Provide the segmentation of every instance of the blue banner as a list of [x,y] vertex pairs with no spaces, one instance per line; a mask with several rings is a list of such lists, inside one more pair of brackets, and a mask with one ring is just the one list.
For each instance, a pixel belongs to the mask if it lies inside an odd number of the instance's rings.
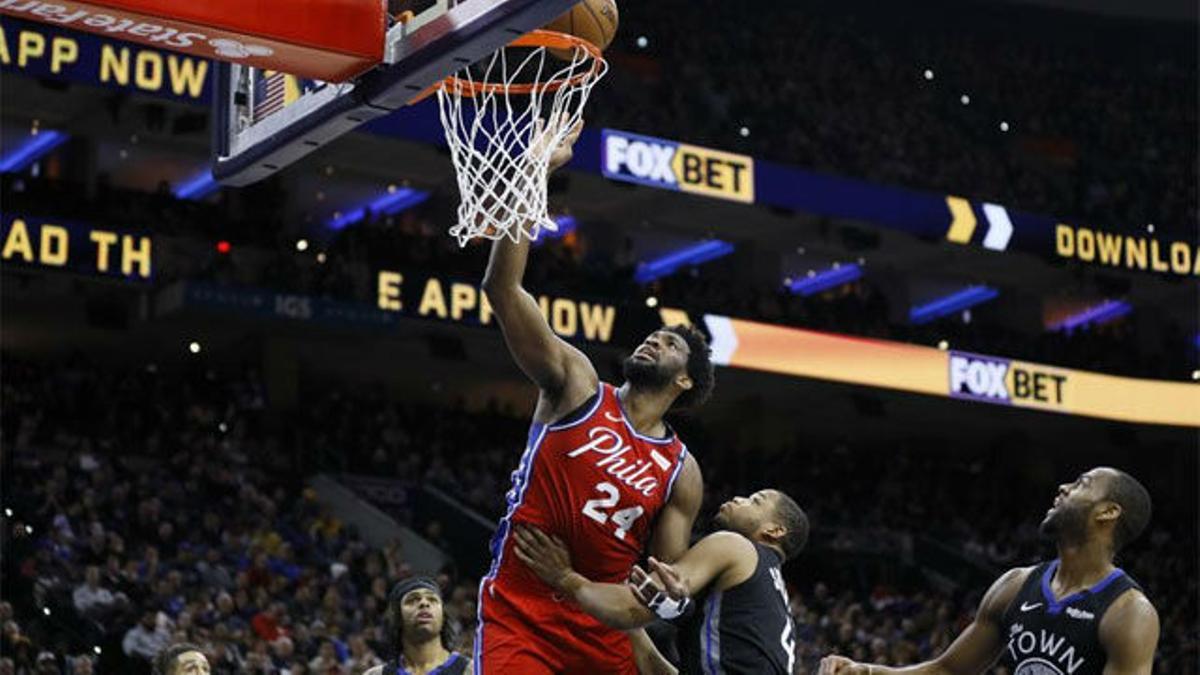
[[367,304],[321,298],[298,294],[283,293],[244,287],[232,287],[200,282],[185,284],[183,290],[182,307],[195,307],[234,312],[252,316],[331,324],[362,326],[391,327],[398,324],[400,316],[371,306]]
[[208,60],[177,53],[157,50],[127,42],[60,28],[50,25],[25,21],[5,16],[0,21],[0,70],[134,91],[183,101],[207,104],[211,100],[214,75],[213,63]]

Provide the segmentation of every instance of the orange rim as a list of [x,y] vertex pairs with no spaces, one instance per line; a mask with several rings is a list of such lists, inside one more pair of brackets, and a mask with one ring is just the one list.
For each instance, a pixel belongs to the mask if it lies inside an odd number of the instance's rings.
[[460,91],[463,96],[473,97],[477,94],[492,93],[527,94],[546,91],[555,91],[565,86],[575,86],[600,72],[604,62],[602,53],[599,48],[590,42],[574,35],[542,29],[538,29],[519,37],[508,45],[508,47],[542,47],[550,49],[567,49],[580,48],[588,52],[592,60],[591,68],[568,79],[524,84],[503,84],[471,81],[452,75],[436,82],[413,99],[410,103],[414,103],[428,97],[439,89],[452,89]]

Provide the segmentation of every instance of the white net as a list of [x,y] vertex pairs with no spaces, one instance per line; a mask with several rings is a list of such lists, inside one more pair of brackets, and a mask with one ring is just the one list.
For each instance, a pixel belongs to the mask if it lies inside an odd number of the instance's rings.
[[608,69],[597,51],[579,46],[560,48],[536,44],[544,41],[528,35],[447,81],[437,90],[441,119],[454,164],[461,198],[457,223],[449,230],[462,247],[474,237],[520,239],[521,235],[535,240],[542,230],[557,231],[557,226],[547,211],[547,181],[552,153],[581,121],[583,110],[591,90]]

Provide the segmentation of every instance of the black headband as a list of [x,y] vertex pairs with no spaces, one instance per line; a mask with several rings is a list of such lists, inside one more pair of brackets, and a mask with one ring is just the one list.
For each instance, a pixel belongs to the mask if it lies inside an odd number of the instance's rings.
[[434,579],[428,577],[419,576],[406,579],[399,582],[394,586],[389,595],[389,602],[402,602],[405,595],[417,589],[427,589],[439,595],[441,594],[440,588]]

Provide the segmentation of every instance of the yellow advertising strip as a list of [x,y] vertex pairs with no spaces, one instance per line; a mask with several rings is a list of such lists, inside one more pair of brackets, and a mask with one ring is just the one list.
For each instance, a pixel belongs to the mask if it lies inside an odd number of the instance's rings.
[[974,401],[1136,423],[1200,427],[1200,385],[1194,384],[1113,376],[966,352],[942,351],[929,347],[816,332],[707,314],[704,320],[712,336],[713,359],[717,364],[774,373],[827,380]]
[[1074,383],[1068,411],[1076,414],[1132,422],[1196,427],[1200,427],[1200,385],[1193,384],[1111,376],[1087,371],[1072,371]]
[[[714,362],[735,367],[943,396],[947,393],[946,354],[937,350],[902,343],[856,338],[707,315],[705,321],[713,337]],[[734,341],[730,349],[730,336]]]

